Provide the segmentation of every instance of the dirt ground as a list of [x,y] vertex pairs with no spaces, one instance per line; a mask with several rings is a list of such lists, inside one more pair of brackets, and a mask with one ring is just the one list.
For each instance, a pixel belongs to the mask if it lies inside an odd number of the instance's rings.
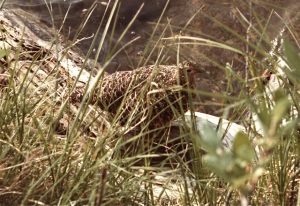
[[[148,0],[145,4],[137,20],[127,33],[123,40],[123,44],[137,37],[141,38],[129,46],[113,60],[107,71],[111,73],[120,70],[128,70],[138,67],[139,63],[153,64],[158,59],[159,49],[164,48],[164,57],[159,59],[162,64],[176,64],[178,47],[168,41],[160,41],[157,47],[156,43],[160,37],[169,37],[178,35],[209,39],[226,44],[245,52],[251,52],[243,38],[257,45],[260,36],[256,33],[255,29],[261,33],[265,30],[265,38],[271,40],[275,38],[283,27],[283,19],[295,32],[295,37],[300,40],[300,16],[299,12],[300,2],[296,0],[268,0],[260,1],[226,0],[217,1],[213,0],[170,0],[165,12],[160,22],[156,24],[168,0]],[[186,60],[195,62],[200,71],[197,80],[197,88],[205,92],[234,95],[239,93],[239,82],[234,82],[235,87],[229,87],[225,74],[224,67],[226,63],[231,65],[236,75],[245,78],[247,71],[244,57],[236,53],[208,46],[191,44],[180,46],[180,61]],[[65,36],[74,37],[75,33],[88,9],[92,6],[93,0],[71,0],[67,1],[57,0],[53,2],[52,11],[56,25],[60,24],[71,2],[73,3],[70,8],[68,17],[63,28]],[[133,1],[129,0],[120,0],[121,4],[116,27],[110,39],[105,42],[99,61],[101,64],[110,54],[111,44],[113,45],[124,30],[144,0]],[[7,0],[7,6],[11,8],[20,7],[25,10],[34,12],[39,18],[41,23],[52,25],[48,10],[41,0],[28,1],[28,4],[20,4],[21,0]],[[105,12],[105,1],[101,1],[97,6],[80,37],[92,36]],[[197,99],[199,105],[198,110],[216,114],[220,113],[224,104],[217,99],[200,96]],[[91,38],[81,42],[79,46],[86,54],[91,44]],[[151,48],[156,48],[153,53],[147,48],[147,44]],[[157,29],[151,39],[151,34],[157,25]],[[261,43],[264,47],[268,48],[267,44]],[[100,33],[98,40],[102,37]],[[148,57],[151,52],[151,58]]]

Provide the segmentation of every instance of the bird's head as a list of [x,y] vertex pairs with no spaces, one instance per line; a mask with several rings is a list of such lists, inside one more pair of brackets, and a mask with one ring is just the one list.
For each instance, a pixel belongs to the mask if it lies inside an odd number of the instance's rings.
[[184,84],[187,83],[187,85],[191,88],[193,88],[195,84],[196,78],[197,73],[198,73],[196,65],[196,63],[189,61],[185,61],[180,65],[179,72],[181,84],[184,83]]

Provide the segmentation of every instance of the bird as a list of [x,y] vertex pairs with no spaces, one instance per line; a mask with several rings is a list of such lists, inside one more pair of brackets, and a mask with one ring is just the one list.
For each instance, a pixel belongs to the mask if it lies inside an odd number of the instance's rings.
[[151,129],[162,127],[175,118],[187,111],[189,106],[189,89],[193,89],[195,84],[195,75],[197,72],[195,64],[188,62],[184,62],[177,65],[153,65],[141,67],[130,71],[120,71],[103,77],[96,88],[95,91],[96,96],[92,101],[98,105],[103,110],[108,112],[122,125],[128,125],[132,127],[137,127],[146,126]]

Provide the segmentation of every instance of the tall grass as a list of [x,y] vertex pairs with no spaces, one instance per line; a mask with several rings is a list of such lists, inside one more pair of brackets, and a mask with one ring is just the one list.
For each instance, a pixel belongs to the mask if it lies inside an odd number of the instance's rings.
[[[188,91],[201,97],[212,96],[222,100],[224,117],[238,119],[246,129],[244,133],[239,133],[230,150],[223,149],[221,142],[216,141],[217,132],[208,127],[201,136],[183,120],[173,124],[167,123],[154,131],[147,129],[147,123],[137,132],[132,132],[131,123],[135,117],[128,118],[128,123],[122,126],[118,123],[118,115],[112,116],[91,104],[95,89],[105,74],[105,68],[116,55],[133,42],[127,42],[121,46],[122,40],[137,16],[135,17],[116,41],[100,70],[86,82],[81,101],[73,101],[72,95],[84,71],[84,65],[76,78],[63,76],[60,63],[65,56],[55,59],[49,49],[39,57],[27,58],[24,64],[24,49],[21,44],[7,47],[3,46],[0,51],[1,63],[4,69],[1,90],[0,109],[0,205],[205,205],[267,204],[280,205],[295,205],[300,198],[298,194],[299,186],[299,98],[300,64],[299,51],[297,39],[287,40],[282,44],[280,51],[275,51],[273,55],[259,44],[251,43],[246,37],[240,36],[220,22],[220,26],[246,43],[250,47],[246,52],[226,44],[197,36],[168,36],[166,31],[172,26],[157,23],[144,52],[146,57],[140,61],[139,65],[147,64],[155,55],[157,64],[162,64],[173,51],[179,63],[182,59],[181,48],[187,46],[198,46],[217,47],[243,56],[247,61],[247,78],[241,78],[229,64],[220,66],[228,80],[226,89],[230,90],[238,84],[241,92],[234,97],[222,93],[217,94],[196,88]],[[105,42],[114,31],[114,16],[118,11],[117,2],[105,13],[106,19],[102,19],[95,36],[102,32],[100,42],[94,41],[83,63],[87,63],[91,50],[97,45],[95,60],[95,65]],[[279,88],[273,91],[264,86],[260,68],[267,68],[278,76]],[[273,44],[268,39],[264,39],[263,31],[267,24],[255,30],[265,44]],[[2,30],[0,34],[8,40],[8,31]],[[72,49],[76,41],[76,36],[67,49]],[[174,111],[178,117],[183,117],[183,111]],[[94,4],[87,14],[86,22],[93,9]],[[157,36],[156,31],[163,26],[162,32]],[[191,106],[191,110],[197,110],[197,104]],[[280,61],[285,63],[285,67],[279,66]],[[260,124],[259,128],[255,122],[258,118]],[[85,25],[84,21],[77,35]],[[142,101],[143,94],[137,102]]]

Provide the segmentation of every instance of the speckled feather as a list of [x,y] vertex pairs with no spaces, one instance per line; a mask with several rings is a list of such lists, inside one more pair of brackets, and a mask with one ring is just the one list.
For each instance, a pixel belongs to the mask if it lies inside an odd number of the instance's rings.
[[100,108],[109,112],[115,116],[118,114],[119,121],[123,126],[130,118],[130,126],[141,122],[148,123],[150,128],[164,127],[164,125],[175,117],[174,111],[180,112],[180,110],[186,111],[188,107],[188,92],[184,89],[192,88],[194,84],[194,72],[195,70],[191,64],[181,64],[178,66],[151,66],[139,68],[132,71],[123,71],[114,73],[103,78],[96,90],[97,97],[95,100]]

